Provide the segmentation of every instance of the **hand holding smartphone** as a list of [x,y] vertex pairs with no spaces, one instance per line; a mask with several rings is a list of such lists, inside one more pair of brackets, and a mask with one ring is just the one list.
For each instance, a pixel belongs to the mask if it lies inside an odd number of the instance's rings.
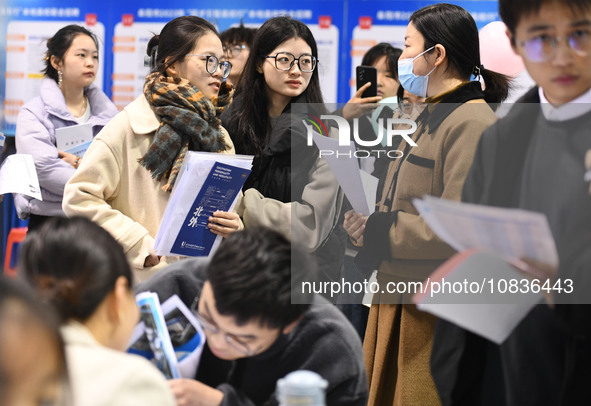
[[377,69],[372,66],[356,66],[356,77],[357,91],[364,85],[369,82],[372,84],[362,93],[362,98],[371,97],[377,96]]

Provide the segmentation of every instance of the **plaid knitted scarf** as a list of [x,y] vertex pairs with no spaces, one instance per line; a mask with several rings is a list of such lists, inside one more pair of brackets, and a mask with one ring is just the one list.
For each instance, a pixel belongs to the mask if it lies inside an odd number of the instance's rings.
[[220,88],[219,96],[211,100],[195,87],[187,79],[167,77],[157,72],[147,75],[144,87],[144,94],[152,109],[160,120],[160,125],[146,154],[138,162],[151,172],[154,179],[160,180],[165,176],[168,180],[163,190],[170,192],[173,187],[184,157],[188,150],[195,151],[220,152],[228,148],[221,130],[221,121],[219,117],[225,108],[231,101],[231,86],[223,82]]

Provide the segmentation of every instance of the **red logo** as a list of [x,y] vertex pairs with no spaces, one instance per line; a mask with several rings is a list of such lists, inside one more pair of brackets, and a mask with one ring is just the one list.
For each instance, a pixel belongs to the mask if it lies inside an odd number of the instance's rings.
[[93,13],[89,13],[85,15],[85,22],[87,26],[92,26],[96,25],[97,21],[97,15]]
[[372,18],[369,16],[360,16],[359,19],[359,25],[361,29],[370,29],[372,25]]
[[331,16],[319,16],[319,24],[320,28],[325,29],[330,28],[331,24],[332,24],[332,20]]
[[122,17],[122,22],[124,26],[132,26],[134,21],[134,17],[133,14],[123,14]]

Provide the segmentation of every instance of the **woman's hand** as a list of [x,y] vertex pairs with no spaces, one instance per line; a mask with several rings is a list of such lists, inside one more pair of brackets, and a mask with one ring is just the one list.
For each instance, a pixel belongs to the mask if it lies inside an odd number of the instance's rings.
[[79,165],[81,158],[73,154],[61,151],[58,151],[58,157],[75,168],[77,169]]
[[[525,277],[531,281],[535,279],[539,280],[539,286],[542,286],[548,282],[551,286],[555,283],[558,269],[558,267],[527,258],[522,258],[518,260],[512,260],[508,262],[514,267]],[[548,306],[552,308],[554,307],[554,301],[553,292],[549,289],[540,289]]]
[[144,267],[146,268],[155,266],[159,264],[161,257],[153,253],[151,253],[145,258]]
[[363,98],[362,96],[363,92],[372,84],[368,82],[359,89],[355,94],[347,103],[342,110],[342,114],[345,119],[349,120],[360,117],[368,113],[377,107],[375,103],[379,102],[382,98],[381,96],[376,96]]
[[345,213],[344,218],[344,228],[351,240],[354,245],[358,247],[362,247],[364,243],[363,238],[365,227],[368,217],[354,211],[355,210],[350,210]]
[[212,406],[221,404],[224,395],[221,391],[206,385],[196,380],[188,379],[174,379],[169,381],[168,382],[169,386],[178,406]]
[[240,223],[240,218],[237,213],[220,211],[215,211],[209,219],[208,225],[207,225],[211,232],[217,235],[220,235],[225,238],[230,234],[239,230],[241,222]]

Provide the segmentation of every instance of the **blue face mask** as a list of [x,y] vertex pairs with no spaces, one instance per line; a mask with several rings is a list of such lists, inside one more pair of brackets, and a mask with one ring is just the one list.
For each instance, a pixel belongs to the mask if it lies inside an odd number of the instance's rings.
[[433,49],[436,46],[433,46],[413,58],[402,59],[398,61],[398,74],[401,85],[404,89],[413,94],[422,97],[427,97],[427,91],[429,75],[437,68],[435,66],[426,76],[418,76],[413,73],[414,60]]

